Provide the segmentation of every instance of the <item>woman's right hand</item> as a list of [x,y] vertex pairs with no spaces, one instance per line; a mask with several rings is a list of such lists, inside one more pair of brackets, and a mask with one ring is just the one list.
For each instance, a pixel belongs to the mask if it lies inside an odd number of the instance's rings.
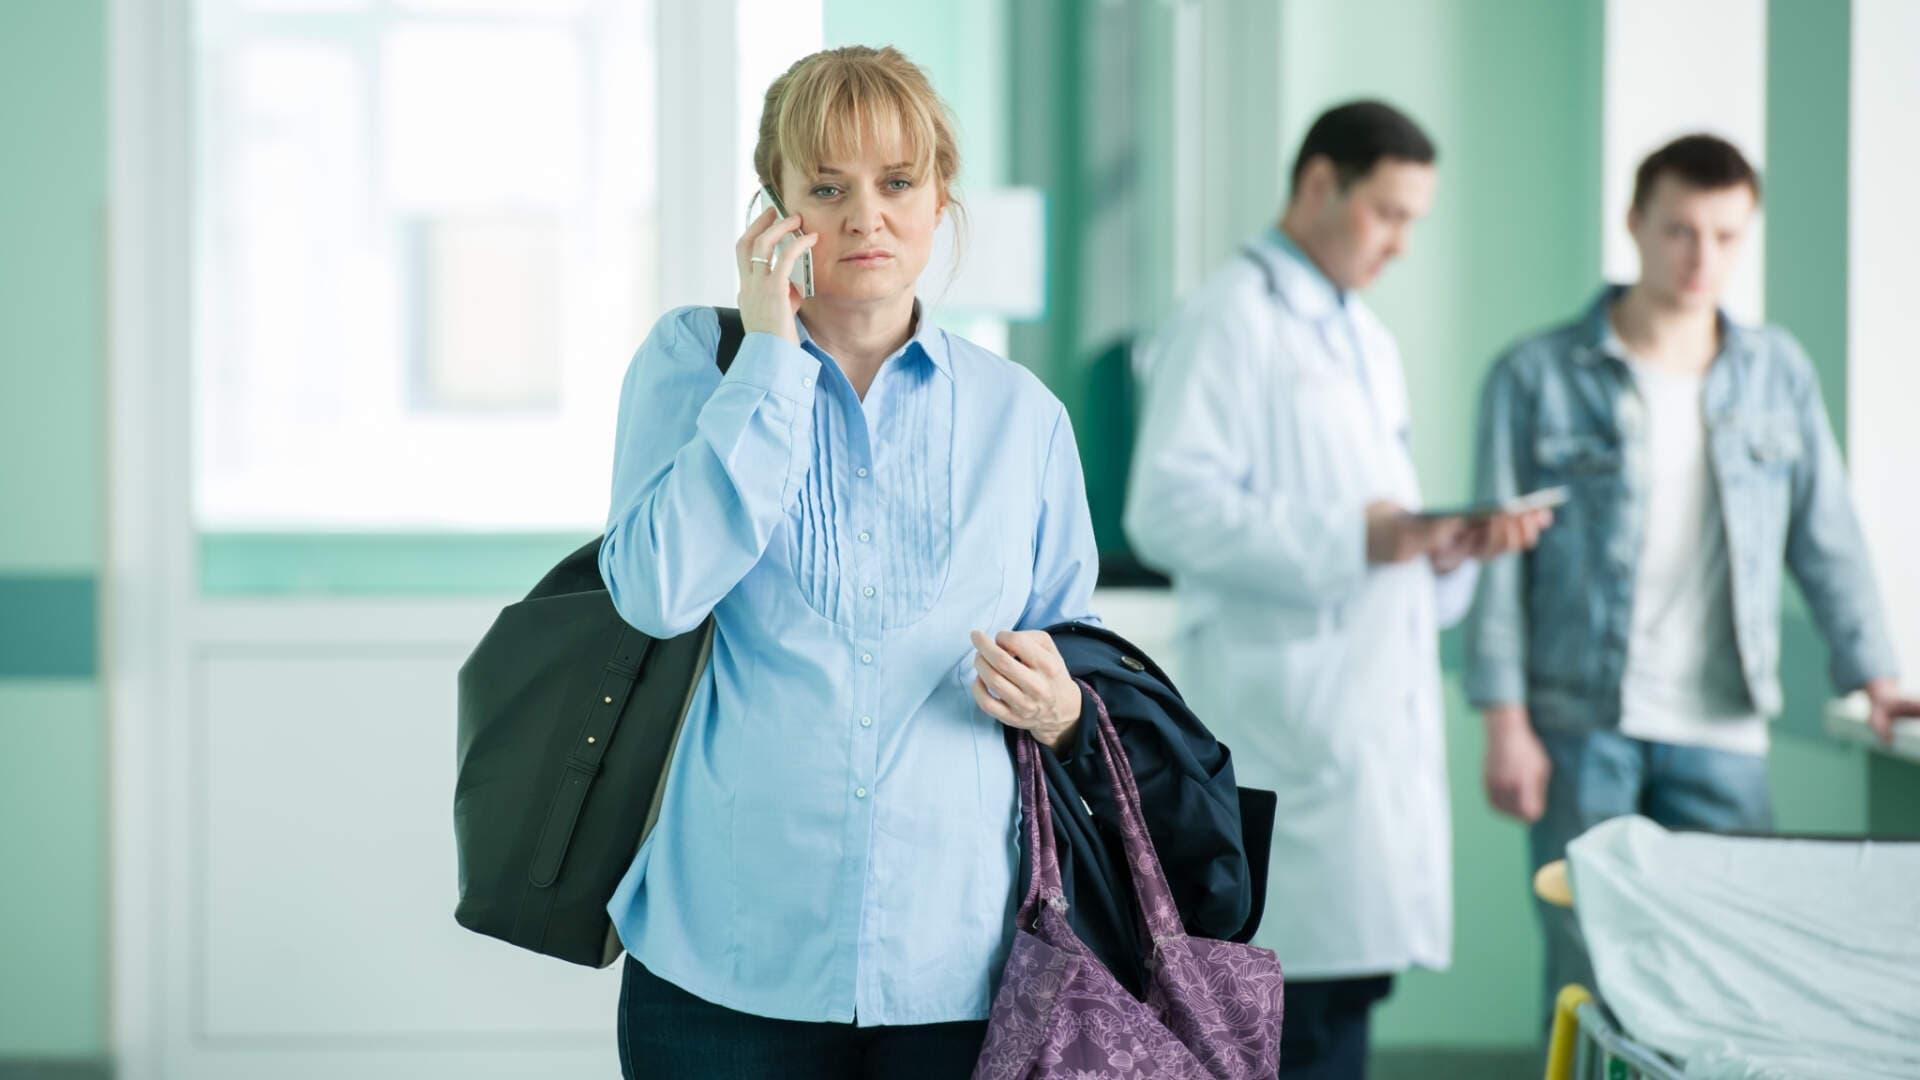
[[751,222],[736,245],[736,259],[741,282],[738,301],[744,331],[769,333],[797,344],[799,340],[795,318],[803,298],[790,278],[792,268],[800,256],[817,242],[817,234],[801,234],[775,258],[774,251],[780,240],[798,231],[802,223],[796,214],[780,219],[770,207]]

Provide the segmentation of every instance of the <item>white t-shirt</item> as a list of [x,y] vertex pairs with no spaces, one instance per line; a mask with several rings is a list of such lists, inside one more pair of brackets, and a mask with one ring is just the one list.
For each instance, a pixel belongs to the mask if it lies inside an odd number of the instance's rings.
[[1704,374],[1680,374],[1632,360],[1628,364],[1639,387],[1646,433],[1644,542],[1637,568],[1628,649],[1622,685],[1621,733],[1640,739],[1758,754],[1768,751],[1765,717],[1754,711],[1743,677],[1734,629],[1730,573],[1723,521],[1709,458],[1703,400]]

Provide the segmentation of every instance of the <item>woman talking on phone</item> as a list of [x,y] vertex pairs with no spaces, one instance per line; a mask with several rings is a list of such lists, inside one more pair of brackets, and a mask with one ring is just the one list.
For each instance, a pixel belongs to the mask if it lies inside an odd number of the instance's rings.
[[[623,391],[602,573],[621,616],[648,635],[672,636],[715,616],[712,660],[691,704],[656,826],[609,906],[628,954],[620,1003],[620,1054],[627,1077],[967,1076],[984,1037],[991,981],[1005,957],[1016,868],[1018,797],[1000,725],[1020,727],[1056,748],[1078,725],[1082,697],[1043,626],[1089,616],[1097,559],[1078,454],[1063,407],[1029,371],[927,322],[914,291],[940,221],[952,211],[959,157],[945,109],[922,71],[895,50],[845,47],[800,60],[768,88],[753,162],[787,213],[757,216],[735,244],[743,341],[724,376],[715,364],[721,329],[713,308],[687,307],[663,316],[633,361]],[[803,253],[811,257],[814,294],[804,298],[789,276]]]

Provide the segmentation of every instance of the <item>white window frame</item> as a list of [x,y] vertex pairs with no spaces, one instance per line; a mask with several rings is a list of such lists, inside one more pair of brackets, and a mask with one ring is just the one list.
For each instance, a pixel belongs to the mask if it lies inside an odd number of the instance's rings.
[[[634,123],[647,141],[659,115],[684,103],[700,107],[725,98],[722,75],[762,41],[703,50],[638,42],[643,54],[609,53],[594,25],[613,30],[629,3],[675,34],[674,21],[704,20],[684,29],[726,42],[733,28],[710,25],[732,12],[683,3],[594,0],[568,11],[439,12],[370,0],[339,13],[251,12],[242,3],[199,1],[184,5],[195,43],[190,69],[195,100],[183,131],[198,153],[191,178],[196,321],[190,332],[196,370],[195,517],[206,531],[277,532],[431,530],[568,532],[590,528],[605,514],[605,467],[612,440],[616,392],[626,359],[660,309],[636,312],[633,326],[603,326],[620,305],[658,301],[629,291],[668,275],[677,243],[666,237],[631,263],[617,251],[641,222],[616,208],[631,180],[606,174],[621,153],[606,141]],[[235,349],[276,350],[299,341],[261,327],[231,286],[246,288],[232,216],[244,146],[230,143],[228,105],[205,97],[236,74],[227,65],[257,43],[312,41],[348,63],[343,73],[363,95],[378,94],[389,31],[412,27],[559,32],[556,42],[579,51],[579,117],[610,116],[611,98],[636,76],[620,64],[646,63],[640,118],[626,105],[616,127],[587,119],[576,192],[549,206],[521,205],[523,213],[552,223],[563,321],[553,324],[558,399],[545,409],[445,410],[412,403],[409,334],[429,312],[408,301],[405,221],[453,221],[462,211],[433,190],[391,192],[378,176],[353,183],[341,234],[355,238],[334,252],[344,262],[324,280],[363,328],[344,333],[320,362],[309,346],[295,363],[237,353]],[[655,157],[640,187],[685,173],[659,167],[665,161],[731,163],[751,132],[730,122],[679,126],[643,151]],[[717,204],[703,216],[683,214],[669,192],[648,193],[641,212],[708,229],[698,246],[725,251],[736,224]],[[387,149],[375,99],[360,103],[348,146],[378,175]],[[312,387],[352,409],[352,417],[302,419],[300,384],[318,377]],[[685,76],[670,74],[644,53],[705,61]],[[233,398],[226,387],[251,383],[258,372],[266,398]],[[700,191],[746,189],[739,176],[719,185],[706,167]],[[683,78],[710,83],[688,94]],[[419,195],[438,201],[408,209]],[[332,371],[301,374],[315,363]]]
[[[194,97],[192,0],[108,0],[109,193],[108,484],[107,547],[102,574],[106,663],[102,678],[109,734],[110,808],[109,1036],[117,1073],[124,1080],[156,1080],[193,1049],[193,1033],[177,1025],[178,1006],[164,999],[169,975],[186,962],[172,933],[179,916],[161,903],[184,888],[185,861],[166,848],[181,808],[177,777],[186,775],[191,746],[183,727],[193,697],[187,658],[193,640],[255,633],[263,620],[279,626],[313,619],[402,629],[472,618],[484,602],[386,604],[375,619],[363,608],[311,601],[281,604],[209,600],[201,595],[196,528],[192,511]],[[658,55],[658,160],[727,163],[735,160],[736,6],[687,0],[656,0]],[[660,292],[662,307],[728,298],[736,289],[731,247],[711,240],[737,232],[741,200],[706,169],[661,169]]]

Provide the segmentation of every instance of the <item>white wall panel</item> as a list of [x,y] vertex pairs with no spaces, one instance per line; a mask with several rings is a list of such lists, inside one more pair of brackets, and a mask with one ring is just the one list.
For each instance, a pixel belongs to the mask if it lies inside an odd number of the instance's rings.
[[[1694,132],[1712,133],[1733,142],[1764,174],[1767,24],[1765,0],[1609,0],[1606,10],[1603,123],[1603,271],[1610,282],[1630,283],[1638,277],[1638,257],[1625,226],[1636,167],[1647,155],[1675,137]],[[1737,319],[1753,323],[1763,318],[1764,214],[1749,237],[1747,253],[1729,285],[1726,306]]]

